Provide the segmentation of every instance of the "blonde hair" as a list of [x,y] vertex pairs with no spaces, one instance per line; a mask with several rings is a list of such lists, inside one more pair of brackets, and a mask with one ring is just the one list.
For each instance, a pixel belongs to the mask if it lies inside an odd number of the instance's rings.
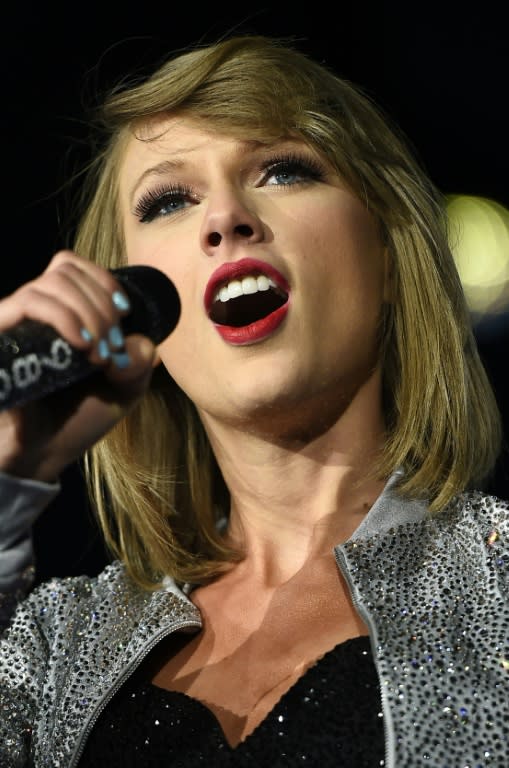
[[[387,478],[397,466],[405,470],[400,493],[429,498],[431,511],[439,511],[458,493],[486,478],[494,467],[501,445],[501,424],[495,399],[478,354],[463,293],[448,242],[447,223],[442,199],[390,122],[362,91],[294,48],[290,42],[257,36],[239,36],[182,53],[161,66],[151,78],[112,93],[103,106],[102,127],[108,138],[89,175],[90,196],[78,230],[75,251],[111,269],[124,263],[124,249],[118,209],[117,172],[127,139],[149,128],[152,119],[165,114],[186,114],[233,135],[270,140],[280,137],[301,137],[328,160],[379,220],[391,260],[393,300],[385,309],[382,357],[387,438],[376,472],[380,478]],[[168,573],[178,581],[204,583],[241,556],[224,545],[217,522],[228,514],[228,494],[195,408],[164,370],[158,370],[145,397],[85,458],[91,493],[111,552],[125,562],[133,578],[148,588]]]

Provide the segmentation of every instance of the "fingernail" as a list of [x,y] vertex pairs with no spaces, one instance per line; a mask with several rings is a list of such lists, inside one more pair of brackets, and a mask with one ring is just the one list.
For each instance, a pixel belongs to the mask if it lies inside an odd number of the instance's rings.
[[106,340],[102,339],[98,342],[97,351],[100,358],[104,360],[110,356],[110,349],[108,344]]
[[152,360],[154,356],[154,348],[152,343],[146,338],[143,338],[139,346],[139,353],[141,358],[145,361]]
[[131,359],[128,353],[123,352],[121,353],[112,353],[112,361],[117,368],[122,369],[126,368],[131,364]]
[[81,327],[80,333],[81,337],[87,342],[91,341],[93,337],[91,333],[87,328],[83,327],[82,329]]
[[119,326],[112,326],[109,331],[108,335],[110,346],[117,347],[115,348],[120,348],[124,346],[124,337],[122,331]]
[[112,296],[113,303],[118,310],[125,311],[130,309],[131,305],[129,300],[127,296],[119,291],[115,291]]

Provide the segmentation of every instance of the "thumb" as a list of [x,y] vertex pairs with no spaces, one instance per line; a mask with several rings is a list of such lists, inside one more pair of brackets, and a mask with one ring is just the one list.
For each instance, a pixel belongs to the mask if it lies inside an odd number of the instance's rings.
[[104,371],[105,375],[109,381],[122,396],[121,399],[134,399],[142,394],[149,384],[156,357],[156,348],[150,339],[138,334],[127,337],[124,348],[120,351],[113,353],[109,364]]

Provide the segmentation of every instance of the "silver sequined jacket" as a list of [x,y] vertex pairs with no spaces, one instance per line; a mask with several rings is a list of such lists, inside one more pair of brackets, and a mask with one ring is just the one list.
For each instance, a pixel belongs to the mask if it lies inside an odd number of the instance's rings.
[[[507,504],[479,493],[464,494],[439,515],[430,517],[425,503],[402,500],[393,489],[393,477],[351,539],[334,550],[337,562],[351,589],[354,604],[368,625],[381,686],[383,719],[386,733],[386,768],[484,768],[509,766],[509,517]],[[125,679],[163,636],[180,628],[200,628],[200,614],[182,591],[169,581],[152,595],[144,593],[127,579],[122,564],[114,563],[96,578],[85,577],[54,580],[37,588],[19,605],[0,645],[0,768],[75,768],[96,718]],[[0,519],[0,585],[9,581],[2,569],[2,555],[8,556],[9,547],[1,544],[7,538]],[[11,538],[12,548],[19,547],[19,538]]]

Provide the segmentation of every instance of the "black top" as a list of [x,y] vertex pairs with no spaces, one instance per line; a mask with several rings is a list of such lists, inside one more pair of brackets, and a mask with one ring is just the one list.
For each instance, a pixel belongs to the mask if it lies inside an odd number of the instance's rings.
[[100,716],[87,743],[79,768],[152,768],[196,767],[281,768],[291,766],[318,766],[322,768],[377,768],[384,765],[384,734],[380,698],[380,688],[367,636],[341,642],[322,657],[301,676],[254,731],[234,749],[229,745],[215,716],[203,703],[180,692],[168,691],[135,676],[126,682]]

